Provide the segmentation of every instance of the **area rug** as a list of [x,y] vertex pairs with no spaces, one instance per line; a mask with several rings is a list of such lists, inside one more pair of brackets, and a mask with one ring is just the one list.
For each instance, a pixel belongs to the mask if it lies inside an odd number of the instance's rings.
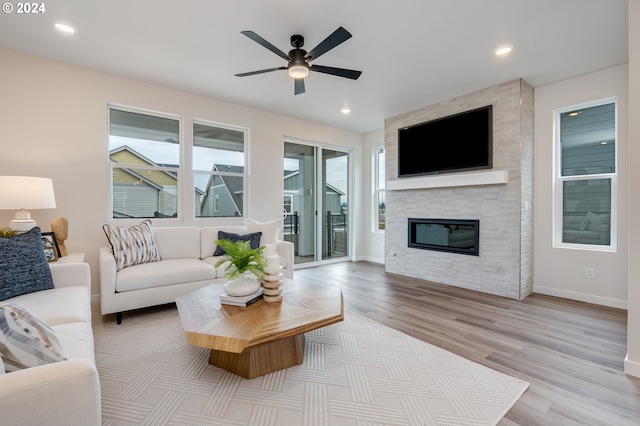
[[496,425],[529,387],[527,383],[465,359],[351,312],[345,312],[345,321],[306,334],[305,360],[301,365],[249,380],[208,364],[208,350],[190,346],[185,337],[175,305],[126,316],[120,327],[111,319],[95,318],[94,323],[96,358],[102,390],[103,425],[297,425],[466,425]]

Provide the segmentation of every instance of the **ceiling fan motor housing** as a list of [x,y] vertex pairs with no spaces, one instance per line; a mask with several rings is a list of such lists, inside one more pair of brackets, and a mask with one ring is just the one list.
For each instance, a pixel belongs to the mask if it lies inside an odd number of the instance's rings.
[[298,49],[304,46],[304,38],[302,35],[296,34],[291,36],[291,46],[297,49]]

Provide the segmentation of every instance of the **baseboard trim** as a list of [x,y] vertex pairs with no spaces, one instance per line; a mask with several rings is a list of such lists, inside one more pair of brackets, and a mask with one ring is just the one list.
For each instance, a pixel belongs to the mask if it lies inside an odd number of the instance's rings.
[[628,352],[627,354],[624,361],[624,370],[625,374],[640,378],[640,363],[633,361],[629,360],[629,357]]
[[357,258],[356,256],[356,261],[366,261],[374,263],[376,263],[384,265],[384,258],[377,258],[366,256],[358,256]]
[[628,310],[628,302],[625,300],[621,300],[592,295],[583,293],[567,291],[554,288],[539,286],[534,286],[533,293],[537,293],[579,301],[589,303],[610,307],[621,309]]

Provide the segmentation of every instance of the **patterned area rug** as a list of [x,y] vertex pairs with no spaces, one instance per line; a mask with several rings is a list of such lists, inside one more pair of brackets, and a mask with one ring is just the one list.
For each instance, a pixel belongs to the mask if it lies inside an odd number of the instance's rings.
[[305,360],[301,365],[249,380],[208,364],[208,350],[192,347],[187,343],[175,305],[126,315],[121,326],[116,325],[115,320],[94,315],[96,358],[102,387],[103,425],[330,425],[496,425],[529,387],[527,383],[472,362],[356,314],[345,311],[345,321],[306,334]]

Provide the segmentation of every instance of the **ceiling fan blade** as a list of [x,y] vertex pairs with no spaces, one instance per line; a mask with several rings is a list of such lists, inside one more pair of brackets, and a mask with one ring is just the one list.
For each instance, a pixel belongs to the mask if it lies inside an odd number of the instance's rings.
[[358,79],[362,72],[354,70],[339,68],[317,65],[311,65],[310,67],[311,71],[314,71],[328,74],[337,76],[351,79],[356,80]]
[[294,94],[297,95],[305,93],[305,86],[304,79],[300,78],[301,79],[294,79],[295,82],[294,87]]
[[276,67],[278,68],[273,68],[260,70],[249,72],[237,74],[234,74],[235,76],[240,77],[250,76],[253,75],[265,73],[280,70],[284,70],[287,68],[285,67]]
[[253,40],[264,47],[268,49],[279,56],[288,61],[291,62],[291,58],[285,53],[276,47],[254,32],[252,31],[241,31],[241,33]]
[[309,62],[319,57],[323,54],[337,46],[352,37],[352,36],[347,30],[342,27],[340,27],[336,30],[318,45],[306,54],[305,57]]

